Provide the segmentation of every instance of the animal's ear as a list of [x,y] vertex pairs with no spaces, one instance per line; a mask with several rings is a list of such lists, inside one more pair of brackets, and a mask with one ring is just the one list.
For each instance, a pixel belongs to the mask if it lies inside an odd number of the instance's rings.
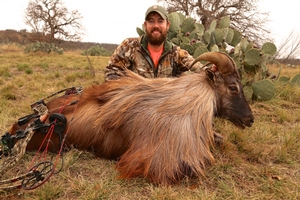
[[214,84],[215,80],[215,72],[208,68],[208,69],[205,70],[206,74],[206,75],[210,81],[211,80]]

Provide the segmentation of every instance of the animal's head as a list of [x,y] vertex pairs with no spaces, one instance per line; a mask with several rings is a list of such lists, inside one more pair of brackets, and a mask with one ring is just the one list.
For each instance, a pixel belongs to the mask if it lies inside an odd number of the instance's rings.
[[216,116],[226,119],[230,121],[236,126],[243,129],[245,128],[245,126],[251,127],[254,122],[254,118],[252,112],[243,92],[243,87],[241,83],[240,77],[235,63],[229,56],[224,53],[216,52],[208,52],[203,54],[196,58],[192,65],[200,60],[209,62],[214,64],[218,68],[214,69],[209,68],[205,70],[208,80],[213,89],[215,90],[217,98],[216,112]]

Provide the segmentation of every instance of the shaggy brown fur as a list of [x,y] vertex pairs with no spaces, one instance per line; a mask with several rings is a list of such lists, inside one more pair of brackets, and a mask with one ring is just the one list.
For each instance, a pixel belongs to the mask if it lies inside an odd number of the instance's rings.
[[[78,104],[67,106],[62,112],[67,118],[70,127],[66,139],[67,144],[73,145],[79,149],[93,150],[98,157],[109,159],[118,159],[117,168],[122,178],[145,177],[154,183],[166,185],[176,183],[188,176],[202,177],[206,166],[213,163],[214,159],[209,147],[213,144],[213,134],[212,127],[214,114],[229,119],[239,127],[251,126],[253,122],[253,116],[244,96],[237,71],[231,60],[222,54],[218,53],[210,53],[201,57],[215,63],[221,69],[215,74],[210,71],[203,71],[194,74],[184,75],[179,78],[149,79],[142,78],[130,71],[124,71],[125,76],[118,80],[109,81],[103,84],[90,87],[84,90],[82,95],[72,95],[67,98],[68,103],[78,99]],[[63,104],[67,104],[65,97],[58,97],[47,103],[50,113],[56,113]],[[43,134],[36,133],[28,145],[27,150],[37,149],[42,141]],[[11,130],[12,135],[20,127],[16,123]],[[58,146],[58,138],[52,138],[53,142]],[[236,90],[232,91],[233,86]]]

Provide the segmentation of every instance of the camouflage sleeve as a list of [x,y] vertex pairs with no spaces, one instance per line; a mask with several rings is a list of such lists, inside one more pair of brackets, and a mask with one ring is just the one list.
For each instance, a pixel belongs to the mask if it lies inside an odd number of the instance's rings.
[[203,67],[203,65],[199,62],[195,63],[191,68],[191,65],[195,59],[185,50],[178,47],[178,61],[180,65],[179,66],[184,68],[188,68],[188,70],[193,71],[197,71]]
[[129,39],[125,39],[116,49],[110,58],[108,65],[105,70],[105,80],[108,80],[117,79],[122,76],[124,75],[124,69],[130,67],[131,63],[130,58],[127,56],[130,54],[128,54],[130,46],[129,43]]

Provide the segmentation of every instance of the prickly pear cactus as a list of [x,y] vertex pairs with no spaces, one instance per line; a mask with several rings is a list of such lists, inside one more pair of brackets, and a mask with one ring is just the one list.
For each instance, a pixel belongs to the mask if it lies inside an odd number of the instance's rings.
[[[272,43],[267,42],[259,48],[251,42],[244,38],[241,32],[231,27],[230,16],[225,16],[218,20],[213,20],[207,30],[205,30],[204,26],[196,21],[191,17],[187,17],[180,13],[176,12],[172,12],[167,16],[170,22],[170,26],[168,34],[168,38],[172,43],[186,50],[195,58],[205,52],[212,51],[218,52],[219,51],[228,53],[236,63],[239,71],[243,80],[244,86],[248,90],[247,93],[253,99],[268,100],[274,96],[275,92],[273,81],[270,81],[270,74],[265,64],[277,52],[276,46]],[[143,29],[137,28],[137,32],[140,36],[144,34]],[[297,76],[293,81],[293,83],[299,84],[299,79]],[[280,71],[277,76],[279,78]]]

